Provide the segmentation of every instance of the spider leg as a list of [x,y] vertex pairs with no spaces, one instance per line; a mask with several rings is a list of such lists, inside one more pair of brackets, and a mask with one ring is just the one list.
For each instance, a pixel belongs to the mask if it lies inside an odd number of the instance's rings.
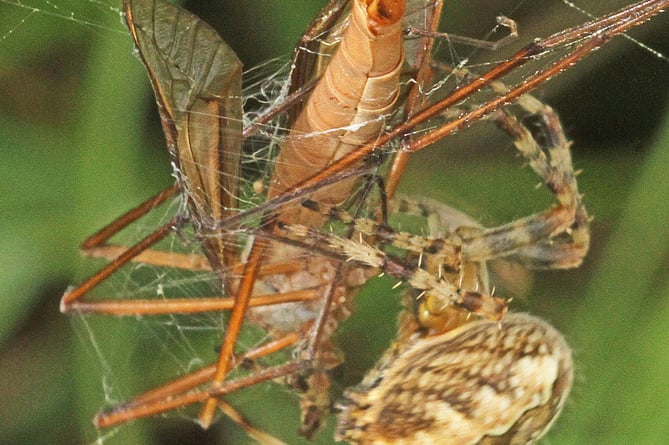
[[[487,229],[465,228],[458,231],[463,240],[463,259],[479,261],[514,255],[530,266],[536,268],[569,268],[579,266],[588,249],[590,237],[589,230],[589,218],[578,190],[570,152],[570,143],[566,138],[559,119],[553,109],[529,95],[523,95],[517,102],[522,109],[538,117],[544,132],[544,144],[540,143],[530,130],[521,123],[518,118],[507,111],[499,112],[496,120],[499,126],[513,137],[515,146],[557,199],[558,204],[552,208],[540,213],[497,227]],[[503,94],[506,89],[499,81],[490,86]]]
[[[464,308],[471,312],[483,315],[497,321],[503,317],[507,309],[507,303],[505,299],[495,297],[479,290],[469,290],[463,289],[445,277],[435,274],[394,255],[389,254],[374,246],[364,242],[350,239],[333,234],[324,233],[316,229],[300,225],[283,225],[282,228],[294,235],[311,239],[324,243],[344,260],[378,269],[407,283],[411,287],[422,291],[426,294],[435,295],[440,302],[440,306],[444,308],[453,304]],[[433,253],[441,259],[441,263],[451,265],[453,273],[460,270],[459,244],[446,239],[433,240],[439,245],[439,252]]]
[[[472,222],[453,230],[462,241],[462,261],[482,261],[515,255],[533,268],[566,268],[578,266],[587,252],[589,244],[588,216],[579,194],[571,159],[569,142],[565,136],[558,117],[551,108],[529,95],[523,95],[518,100],[518,106],[540,118],[546,133],[546,147],[542,147],[533,134],[513,115],[505,111],[498,112],[496,118],[498,125],[513,137],[516,148],[527,160],[532,169],[541,177],[544,183],[556,197],[559,205],[543,212],[501,226],[485,229]],[[421,252],[435,250],[428,241],[416,236],[393,231],[366,219],[356,220],[337,207],[322,208],[312,201],[305,201],[303,205],[355,226],[356,230],[407,250]],[[501,82],[492,82],[491,87],[502,95],[509,91]],[[424,216],[434,210],[424,206],[413,206]],[[405,200],[397,207],[406,209],[410,207]]]

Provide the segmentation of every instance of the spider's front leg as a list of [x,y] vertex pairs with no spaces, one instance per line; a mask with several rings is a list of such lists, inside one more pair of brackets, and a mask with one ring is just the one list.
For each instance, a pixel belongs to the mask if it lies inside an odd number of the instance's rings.
[[[501,320],[507,311],[507,301],[503,298],[492,297],[488,288],[484,261],[462,262],[461,240],[450,232],[442,238],[426,238],[394,230],[385,224],[379,224],[367,218],[354,218],[346,212],[336,207],[324,206],[312,201],[304,201],[304,205],[314,211],[318,211],[332,218],[351,225],[353,230],[360,235],[360,239],[351,239],[298,224],[282,225],[283,229],[301,239],[311,239],[325,251],[329,251],[333,257],[378,270],[401,280],[419,292],[415,299],[435,305],[431,312],[439,312],[439,322],[433,323],[428,322],[424,327],[434,327],[442,332],[445,317],[450,320],[454,308],[460,325],[460,314],[468,318],[473,313],[492,320]],[[382,250],[385,245],[390,245],[406,252],[406,259]],[[371,244],[364,238],[374,239],[376,244]]]
[[[579,193],[571,158],[570,145],[563,131],[559,118],[552,108],[529,95],[520,98],[517,104],[524,110],[537,117],[538,128],[541,132],[541,141],[514,115],[505,110],[498,113],[496,120],[499,126],[513,137],[515,146],[557,199],[557,205],[543,212],[500,226],[483,230],[463,228],[458,231],[463,240],[463,256],[466,260],[481,261],[513,255],[529,267],[539,269],[571,268],[579,266],[589,247],[589,218]],[[506,88],[499,82],[491,86],[502,94]]]
[[[449,227],[447,238],[461,248],[459,259],[463,265],[477,265],[484,268],[487,261],[500,258],[509,258],[535,269],[556,269],[576,267],[581,263],[589,247],[589,218],[579,193],[570,153],[570,144],[563,131],[559,118],[551,108],[529,95],[519,97],[517,105],[524,111],[536,117],[538,132],[533,133],[514,115],[506,109],[498,111],[495,117],[497,124],[513,137],[515,146],[557,199],[558,205],[544,211],[497,227],[483,228],[475,223],[464,222],[455,227]],[[422,327],[442,326],[445,319],[450,324],[453,300],[438,292],[428,292],[423,297],[417,312]],[[508,90],[501,82],[493,82],[491,86],[498,94],[503,94]],[[426,204],[423,212],[439,212],[438,206]]]

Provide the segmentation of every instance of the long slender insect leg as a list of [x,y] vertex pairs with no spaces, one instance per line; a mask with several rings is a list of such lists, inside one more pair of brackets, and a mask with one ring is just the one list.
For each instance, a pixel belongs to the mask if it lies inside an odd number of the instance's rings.
[[[435,39],[427,37],[417,38],[415,55],[407,54],[407,60],[415,59],[415,64],[418,68],[408,93],[405,108],[405,116],[411,117],[419,111],[425,104],[424,90],[431,82],[433,71],[431,65],[432,59],[431,55]],[[386,193],[389,199],[393,198],[407,165],[410,153],[404,149],[410,142],[410,138],[402,137],[400,148],[395,154],[386,180]],[[428,32],[437,32],[443,6],[443,0],[437,0],[429,7],[425,9],[425,14],[422,18],[423,22],[420,26]]]
[[126,251],[73,290],[66,291],[61,300],[60,309],[63,313],[70,311],[72,303],[82,298],[85,294],[105,280],[112,274],[129,262],[135,257],[164,238],[172,232],[174,226],[177,222],[176,218],[173,219],[153,232]]
[[[121,316],[157,315],[166,314],[188,314],[229,310],[233,309],[236,301],[234,297],[215,297],[187,298],[151,299],[120,299],[88,301],[80,300],[69,302],[67,311],[75,311],[79,313],[94,313]],[[249,303],[249,307],[259,307],[294,302],[301,302],[315,300],[320,297],[320,291],[316,289],[302,289],[277,294],[255,295]]]
[[227,381],[215,387],[211,387],[200,390],[191,391],[158,399],[152,399],[144,403],[122,405],[111,410],[100,414],[95,418],[95,424],[99,427],[107,427],[173,410],[185,406],[210,400],[218,401],[218,398],[231,393],[250,386],[289,375],[299,371],[302,365],[296,362],[291,361],[283,364],[263,369],[250,375],[233,380]]
[[132,223],[145,215],[154,208],[179,192],[179,186],[173,185],[146,200],[138,206],[130,210],[87,238],[82,244],[82,249],[86,252],[104,245],[106,241]]
[[[143,407],[150,404],[159,404],[176,395],[183,394],[201,385],[208,383],[216,372],[216,365],[212,364],[182,377],[158,388],[149,391],[122,405],[122,410],[118,407],[109,411],[105,411],[98,414],[93,422],[99,427],[109,427],[135,418],[132,413],[139,407]],[[290,333],[286,335],[247,352],[240,357],[235,358],[235,363],[241,363],[245,360],[252,360],[263,357],[295,344],[301,338],[295,333]],[[123,411],[123,416],[116,415],[119,411]]]
[[[258,270],[264,256],[265,248],[265,243],[256,241],[254,244],[245,267],[245,271],[240,284],[237,295],[235,297],[235,304],[231,312],[227,327],[225,338],[220,352],[215,374],[211,384],[212,388],[216,388],[221,387],[226,376],[230,369],[233,355],[233,351],[240,333],[250,300],[254,285],[258,274]],[[203,399],[205,403],[200,413],[200,422],[203,428],[208,428],[213,420],[217,404],[216,398],[211,397]],[[268,223],[269,226],[274,225]]]

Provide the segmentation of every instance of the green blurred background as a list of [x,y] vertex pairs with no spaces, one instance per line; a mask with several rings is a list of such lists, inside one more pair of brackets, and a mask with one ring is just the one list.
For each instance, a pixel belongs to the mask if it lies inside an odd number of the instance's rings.
[[[249,442],[228,422],[223,421],[206,433],[181,418],[151,419],[105,432],[95,432],[89,419],[105,404],[101,367],[111,366],[130,388],[141,388],[145,366],[158,366],[150,360],[101,364],[77,318],[60,315],[57,304],[66,286],[79,282],[99,266],[81,259],[77,245],[91,232],[172,182],[149,85],[118,13],[121,1],[0,1],[0,208],[0,444],[63,444],[103,442],[109,444],[191,444]],[[584,171],[578,180],[593,219],[593,248],[583,267],[572,271],[536,273],[532,297],[517,302],[515,307],[542,315],[564,332],[576,352],[577,380],[569,404],[546,444],[664,444],[669,432],[669,120],[666,114],[669,84],[669,63],[628,40],[619,39],[535,93],[558,110],[574,146],[575,167]],[[417,156],[406,179],[404,192],[439,199],[494,225],[542,209],[551,202],[545,191],[532,188],[537,181],[514,155],[509,140],[485,123]],[[276,56],[286,56],[323,1],[226,1],[193,2],[192,9],[218,29],[249,67]],[[447,4],[443,27],[460,35],[481,36],[493,26],[495,16],[502,13],[518,20],[521,36],[517,45],[585,20],[583,16],[558,1],[471,1]],[[386,282],[357,299],[359,310],[341,333],[348,354],[343,380],[353,382],[372,364],[393,333],[398,298],[388,299]],[[289,392],[264,386],[242,402],[242,410],[258,424],[292,444],[300,441],[289,434],[297,428],[295,399]],[[665,14],[629,34],[652,48],[669,55],[669,16]],[[132,332],[99,332],[130,352],[136,347]],[[596,15],[607,12],[626,2],[583,1],[577,4]],[[316,443],[332,443],[332,424]],[[510,48],[485,58],[500,61]]]

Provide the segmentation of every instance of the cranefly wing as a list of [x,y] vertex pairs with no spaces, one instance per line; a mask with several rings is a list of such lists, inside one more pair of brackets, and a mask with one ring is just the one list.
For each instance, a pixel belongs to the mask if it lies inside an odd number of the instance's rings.
[[236,55],[211,27],[189,12],[166,1],[154,0],[124,0],[124,9],[128,26],[153,85],[169,150],[177,169],[178,177],[186,194],[192,221],[203,238],[204,251],[215,266],[229,264],[235,252],[228,239],[216,231],[217,224],[237,209],[242,128],[241,63]]

